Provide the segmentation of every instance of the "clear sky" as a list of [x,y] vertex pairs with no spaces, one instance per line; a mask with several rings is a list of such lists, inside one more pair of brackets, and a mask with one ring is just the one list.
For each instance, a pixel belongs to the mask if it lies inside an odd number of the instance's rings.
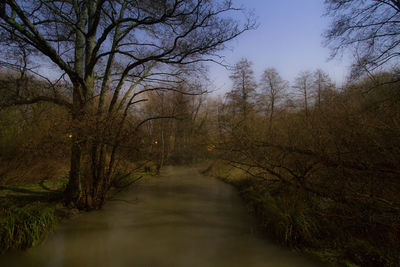
[[[233,0],[236,6],[241,6],[254,11],[259,25],[257,29],[247,32],[229,44],[230,48],[222,53],[227,63],[233,64],[244,57],[252,61],[256,77],[258,80],[263,70],[269,67],[275,67],[284,79],[292,82],[300,71],[308,70],[312,71],[319,68],[328,73],[339,87],[344,81],[348,72],[351,61],[349,56],[328,61],[330,50],[323,46],[322,34],[327,28],[331,19],[323,16],[324,10],[323,0]],[[210,76],[218,90],[217,94],[222,93],[230,89],[231,84],[228,71],[219,66],[211,66]]]

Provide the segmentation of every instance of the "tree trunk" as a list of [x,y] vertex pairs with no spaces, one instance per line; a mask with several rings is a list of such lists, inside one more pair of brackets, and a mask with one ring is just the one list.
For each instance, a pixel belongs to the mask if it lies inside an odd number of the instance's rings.
[[271,107],[269,119],[269,134],[272,135],[272,126],[274,113],[275,103],[275,98],[273,97],[271,97]]
[[71,150],[70,168],[69,179],[68,184],[64,193],[65,201],[66,205],[70,207],[78,207],[79,200],[80,200],[82,195],[82,191],[80,177],[81,155],[81,148],[77,137],[73,137],[73,142]]

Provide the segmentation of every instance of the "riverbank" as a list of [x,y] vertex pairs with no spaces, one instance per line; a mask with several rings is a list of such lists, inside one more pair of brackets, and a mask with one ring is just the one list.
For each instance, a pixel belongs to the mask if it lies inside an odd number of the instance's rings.
[[36,245],[48,235],[52,230],[56,224],[71,212],[66,212],[61,203],[62,199],[62,189],[67,180],[63,179],[56,179],[49,181],[43,180],[37,183],[13,184],[0,186],[0,254],[12,249],[26,249]]
[[328,201],[324,201],[312,195],[297,191],[279,183],[267,183],[263,180],[251,178],[245,171],[230,166],[222,161],[217,160],[206,169],[204,174],[218,178],[236,187],[251,213],[256,216],[261,227],[268,236],[284,246],[310,254],[333,266],[399,266],[395,255],[387,254],[390,248],[380,247],[362,239],[349,235],[348,229],[343,230],[341,225],[337,225],[335,220],[326,216],[335,204]]
[[4,265],[10,267],[28,266],[39,267],[47,265],[58,266],[85,266],[89,267],[128,266],[208,266],[212,267],[227,266],[237,267],[248,266],[256,267],[271,266],[316,267],[321,265],[319,261],[315,261],[301,254],[288,250],[269,241],[262,236],[255,225],[254,219],[247,211],[235,188],[219,180],[199,174],[198,168],[190,166],[166,166],[161,171],[160,175],[141,180],[134,186],[122,192],[116,197],[108,201],[101,210],[82,214],[59,225],[54,233],[41,245],[29,250],[29,253],[11,252],[0,257],[0,262]]
[[[0,186],[0,254],[4,253],[9,250],[24,250],[35,246],[45,239],[53,230],[56,225],[62,221],[78,215],[82,211],[68,208],[63,205],[63,192],[68,181],[67,178],[51,178],[53,179],[42,180],[34,182],[18,183],[9,184]],[[144,172],[144,167],[132,173],[121,173],[121,178],[115,181],[112,189],[109,194],[110,199],[127,187],[139,180],[148,176],[150,172]],[[150,169],[151,174],[154,174],[155,170]]]

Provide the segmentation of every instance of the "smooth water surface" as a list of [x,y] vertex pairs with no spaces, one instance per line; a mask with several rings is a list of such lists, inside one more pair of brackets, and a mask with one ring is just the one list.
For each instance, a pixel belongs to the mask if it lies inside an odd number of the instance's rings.
[[308,266],[319,266],[314,262],[302,256],[284,249],[266,240],[261,234],[254,230],[255,223],[240,200],[234,188],[218,180],[200,175],[196,168],[180,167],[167,167],[161,176],[142,180],[140,184],[120,194],[113,200],[108,202],[102,210],[80,215],[59,225],[54,233],[47,240],[37,247],[24,252],[12,252],[0,257],[0,266],[147,266]]

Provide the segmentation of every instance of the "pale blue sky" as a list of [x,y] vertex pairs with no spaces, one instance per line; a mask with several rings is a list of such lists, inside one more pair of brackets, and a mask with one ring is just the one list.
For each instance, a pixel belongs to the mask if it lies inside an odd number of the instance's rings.
[[[328,61],[330,51],[322,45],[323,40],[322,34],[329,24],[329,18],[323,17],[324,9],[323,0],[234,0],[234,4],[254,10],[259,26],[256,30],[246,32],[228,45],[232,48],[223,52],[227,63],[233,64],[244,57],[252,61],[257,79],[259,78],[263,70],[269,67],[275,67],[284,79],[292,82],[300,71],[308,70],[312,71],[319,68],[327,72],[339,86],[344,82],[352,59],[348,55],[341,58]],[[220,93],[229,90],[231,85],[229,78],[229,72],[219,66],[211,66],[210,76]]]

